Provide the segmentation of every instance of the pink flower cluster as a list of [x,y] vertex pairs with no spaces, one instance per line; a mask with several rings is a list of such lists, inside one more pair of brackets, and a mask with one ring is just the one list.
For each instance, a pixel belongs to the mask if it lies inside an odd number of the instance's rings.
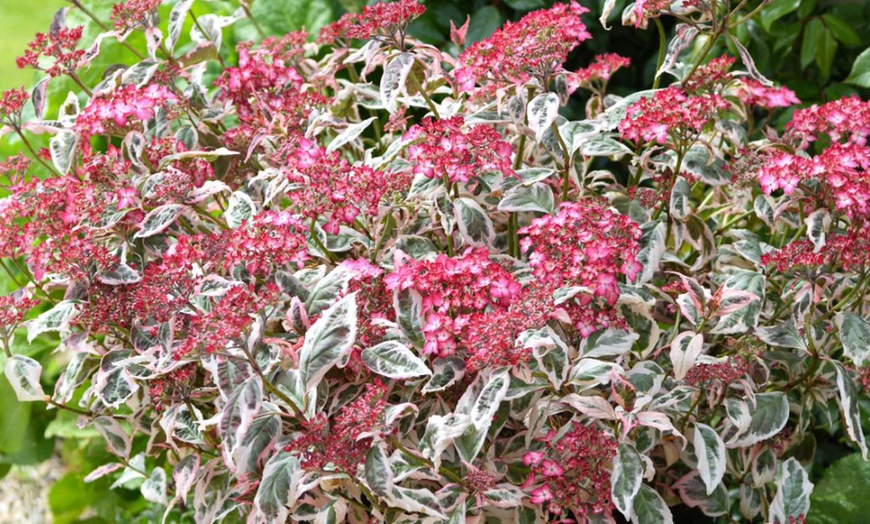
[[780,151],[773,152],[758,173],[758,180],[764,192],[768,194],[780,188],[786,194],[792,194],[801,182],[816,179],[822,184],[819,191],[812,191],[813,195],[822,201],[824,205],[843,212],[853,220],[866,220],[870,214],[870,147],[853,143],[842,144],[834,143],[817,156],[809,158]]
[[592,295],[603,298],[608,304],[615,304],[619,294],[617,277],[621,274],[632,280],[642,267],[635,257],[639,249],[640,228],[628,217],[617,213],[608,207],[606,202],[595,199],[586,199],[576,202],[563,203],[556,215],[549,215],[534,219],[529,226],[520,229],[519,233],[524,236],[520,242],[523,251],[532,250],[529,263],[536,277],[543,282],[559,286],[579,286],[587,288]]
[[22,69],[28,67],[36,69],[42,69],[39,63],[41,58],[47,58],[52,59],[52,63],[45,71],[51,78],[70,73],[74,74],[85,54],[85,50],[77,49],[83,33],[83,25],[73,28],[60,28],[48,34],[38,33],[33,41],[28,44],[28,48],[21,57],[16,58],[16,65]]
[[412,290],[420,294],[422,299],[423,332],[426,339],[424,353],[445,357],[455,353],[466,329],[476,316],[483,315],[487,309],[505,311],[520,293],[521,286],[506,269],[489,259],[489,252],[485,249],[468,249],[463,255],[452,258],[442,254],[431,260],[412,261],[398,267],[384,279],[387,289],[394,292]]
[[371,447],[372,436],[381,425],[386,407],[387,386],[376,378],[367,385],[364,393],[346,405],[331,419],[322,413],[310,420],[302,422],[305,432],[285,447],[285,451],[298,453],[302,457],[303,467],[322,471],[329,464],[346,473],[355,473],[359,464],[365,461],[366,455]]
[[800,141],[802,148],[826,135],[834,142],[849,142],[860,145],[866,145],[868,135],[870,135],[870,101],[863,101],[854,95],[830,102],[795,111],[791,121],[786,125],[787,135]]
[[767,87],[756,80],[749,78],[743,79],[744,89],[739,92],[740,99],[745,104],[769,109],[789,107],[800,102],[793,91],[785,87]]
[[303,56],[307,33],[296,31],[279,38],[267,38],[255,50],[249,41],[238,46],[238,66],[225,68],[213,85],[221,88],[221,98],[232,103],[241,122],[254,127],[244,129],[251,134],[260,132],[260,127],[270,127],[274,123],[291,130],[301,129],[312,112],[326,105],[326,97],[305,87],[305,81],[295,65]]
[[459,90],[473,92],[477,84],[487,93],[497,89],[526,83],[532,78],[536,78],[545,86],[547,78],[560,70],[569,53],[581,43],[591,37],[580,17],[589,10],[574,1],[566,4],[556,4],[551,8],[531,12],[516,22],[508,22],[486,39],[474,43],[458,57],[454,77]]
[[870,253],[870,229],[864,229],[833,235],[827,239],[825,247],[817,253],[813,243],[808,239],[802,239],[788,244],[776,251],[762,256],[762,264],[767,265],[773,265],[780,273],[805,272],[814,274],[820,271],[826,272],[859,270],[868,266],[868,253]]
[[401,44],[403,36],[411,21],[422,15],[425,11],[425,7],[419,4],[417,0],[399,0],[395,2],[383,2],[364,6],[361,14],[348,13],[337,21],[322,29],[318,39],[319,43],[331,44],[340,39],[363,39],[383,37]]
[[230,288],[226,295],[219,299],[209,312],[200,314],[186,319],[188,327],[187,336],[174,350],[173,357],[180,359],[195,351],[209,353],[223,351],[231,344],[243,345],[242,333],[254,322],[254,315],[258,314],[265,306],[273,301],[278,294],[277,285],[267,284],[258,290],[251,286],[237,285]]
[[381,198],[386,194],[406,190],[410,183],[410,177],[403,173],[386,173],[361,164],[353,166],[337,152],[330,153],[311,140],[297,136],[289,139],[279,150],[276,164],[283,166],[282,170],[291,184],[285,191],[291,199],[293,207],[301,214],[312,219],[322,216],[328,218],[323,227],[327,233],[337,234],[342,224],[352,225],[359,214],[364,212],[372,216],[377,215]]
[[531,491],[531,503],[544,506],[551,515],[569,519],[571,514],[582,522],[590,514],[606,517],[611,515],[614,507],[611,498],[609,463],[616,454],[617,444],[614,438],[594,425],[583,425],[574,421],[573,428],[554,444],[555,431],[551,431],[543,440],[548,450],[526,452],[522,462],[532,470],[523,488]]
[[446,177],[451,183],[466,182],[475,178],[479,174],[490,172],[499,172],[507,176],[514,175],[511,162],[511,147],[494,128],[482,125],[471,126],[467,131],[463,131],[464,117],[457,116],[449,119],[436,120],[429,118],[424,119],[421,123],[410,128],[403,138],[414,142],[407,148],[408,159],[413,166],[412,173],[435,179]]
[[18,126],[20,123],[22,110],[29,99],[29,96],[23,88],[19,88],[5,91],[0,98],[0,123],[10,125]]
[[22,292],[18,292],[8,295],[0,295],[0,329],[14,329],[21,321],[29,310],[39,304],[40,300],[28,297]]
[[158,109],[179,102],[177,97],[166,85],[152,84],[142,88],[131,85],[126,85],[109,94],[95,97],[76,119],[75,130],[82,135],[86,144],[91,136],[104,133],[115,134],[123,134],[133,120],[143,121],[152,118]]
[[214,267],[227,270],[242,264],[250,274],[264,276],[291,263],[299,270],[309,258],[304,232],[307,228],[289,212],[263,211],[238,229],[224,230],[217,234],[178,237],[178,242],[171,247],[164,258],[164,264],[186,267],[194,262],[208,268]]
[[620,122],[618,129],[623,138],[642,143],[653,141],[665,145],[669,136],[676,141],[692,140],[710,121],[718,110],[728,107],[727,103],[720,95],[708,95],[690,96],[678,87],[672,86],[657,92],[650,98],[642,98],[637,102],[628,107],[625,118]]
[[123,33],[138,26],[149,26],[153,25],[152,20],[156,21],[156,10],[161,5],[163,0],[127,0],[112,6],[111,20],[116,31]]
[[593,63],[566,76],[569,90],[570,93],[581,87],[589,88],[598,83],[602,89],[604,87],[612,75],[618,70],[630,66],[630,59],[614,53],[595,55]]

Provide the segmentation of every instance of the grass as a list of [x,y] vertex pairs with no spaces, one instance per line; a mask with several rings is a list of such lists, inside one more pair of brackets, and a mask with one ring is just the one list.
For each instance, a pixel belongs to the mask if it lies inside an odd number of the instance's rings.
[[27,44],[37,32],[47,32],[56,11],[60,8],[70,4],[62,0],[0,0],[0,91],[22,86],[31,87],[36,77],[35,72],[31,70],[19,70],[15,64],[15,58],[21,55]]

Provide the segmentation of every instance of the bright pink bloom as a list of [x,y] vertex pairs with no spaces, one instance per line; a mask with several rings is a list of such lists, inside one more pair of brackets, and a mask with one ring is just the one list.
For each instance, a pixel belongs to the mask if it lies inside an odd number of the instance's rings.
[[557,4],[551,8],[531,12],[516,22],[508,22],[487,39],[474,43],[458,57],[454,77],[460,91],[473,92],[476,85],[487,92],[493,92],[500,87],[507,87],[526,83],[533,77],[542,82],[554,73],[559,72],[569,53],[581,43],[591,37],[580,17],[589,10],[574,1],[567,4]]

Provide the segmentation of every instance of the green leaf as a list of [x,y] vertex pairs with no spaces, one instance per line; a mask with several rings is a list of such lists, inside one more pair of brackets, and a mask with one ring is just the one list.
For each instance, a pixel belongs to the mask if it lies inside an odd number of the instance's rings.
[[826,84],[830,76],[838,45],[833,33],[829,28],[825,28],[822,34],[819,46],[816,51],[815,60],[820,69],[822,76],[822,81]]
[[424,362],[405,345],[396,341],[386,341],[362,351],[361,357],[366,366],[378,374],[394,379],[405,379],[428,375],[432,374]]
[[812,492],[810,510],[807,516],[807,524],[840,524],[854,522],[860,522],[870,514],[870,497],[866,497],[870,490],[870,463],[862,459],[861,455],[856,453],[842,458],[825,469],[822,477]]
[[546,3],[542,0],[505,0],[505,3],[513,9],[520,11],[529,11],[546,7]]
[[861,38],[847,22],[831,13],[826,13],[822,15],[824,23],[838,41],[848,46],[857,46],[861,44]]
[[858,56],[853,65],[851,73],[844,82],[861,87],[870,88],[870,46]]
[[498,9],[493,6],[489,5],[476,10],[471,18],[466,36],[466,45],[470,45],[473,43],[488,37],[493,34],[494,31],[501,26],[503,19]]
[[251,13],[263,29],[272,34],[282,35],[304,28],[310,33],[315,34],[324,26],[331,22],[335,18],[330,0],[258,0],[252,3]]
[[629,518],[632,512],[634,500],[641,487],[643,479],[643,465],[641,457],[633,445],[624,443],[619,445],[617,454],[613,461],[613,470],[611,476],[611,492],[614,505],[622,514]]
[[357,325],[357,314],[356,293],[352,293],[341,299],[323,313],[321,317],[311,327],[306,334],[300,354],[300,377],[307,391],[314,389],[327,372],[336,364],[343,365],[342,361],[348,357],[356,337]]
[[807,23],[804,32],[800,55],[800,60],[801,68],[804,69],[811,64],[822,44],[824,38],[825,28],[820,18],[814,18]]
[[794,11],[800,6],[800,0],[774,0],[763,9],[759,16],[761,25],[766,32],[770,32],[770,29],[773,23],[781,18]]

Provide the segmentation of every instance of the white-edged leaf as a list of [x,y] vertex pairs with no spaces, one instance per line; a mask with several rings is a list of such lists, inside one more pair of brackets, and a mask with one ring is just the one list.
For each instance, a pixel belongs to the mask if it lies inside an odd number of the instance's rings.
[[381,102],[385,109],[391,114],[396,112],[398,108],[398,98],[405,89],[406,82],[415,62],[414,55],[410,53],[401,53],[392,60],[385,68],[381,80],[379,93]]
[[393,484],[393,473],[390,466],[390,462],[383,445],[379,444],[372,447],[369,451],[366,458],[364,472],[366,482],[373,493],[379,496],[386,496]]
[[101,416],[94,419],[93,424],[102,436],[110,450],[116,456],[129,459],[132,446],[132,439],[114,418],[107,416]]
[[358,123],[351,124],[331,141],[327,147],[327,152],[330,153],[353,141],[357,138],[370,126],[373,121],[377,120],[377,117],[371,117]]
[[613,460],[613,469],[611,475],[611,493],[613,504],[626,518],[630,518],[633,508],[633,502],[641,487],[643,480],[643,462],[640,455],[633,445],[626,443],[621,443],[618,448],[617,453]]
[[777,491],[769,510],[769,521],[785,523],[790,521],[790,517],[796,518],[806,517],[810,507],[810,496],[814,486],[805,470],[796,458],[792,457],[783,462],[779,479],[776,484]]
[[31,101],[33,106],[36,119],[41,121],[43,118],[45,113],[47,98],[47,89],[48,83],[51,77],[46,77],[39,81],[31,91]]
[[50,139],[49,146],[52,162],[61,174],[68,173],[73,162],[76,146],[78,142],[78,135],[73,131],[69,129],[62,129]]
[[147,214],[142,221],[140,226],[140,230],[134,234],[134,238],[146,238],[160,233],[166,230],[181,214],[187,207],[179,204],[165,204],[154,209]]
[[617,420],[618,416],[615,410],[608,400],[602,397],[593,395],[585,396],[572,393],[563,397],[558,401],[570,406],[579,412],[594,419],[611,420]]
[[703,347],[703,335],[690,331],[686,331],[681,333],[675,338],[670,347],[670,358],[674,368],[674,375],[677,380],[682,380],[686,374],[694,365],[695,361],[702,351]]
[[41,314],[36,318],[27,322],[28,342],[29,344],[39,335],[46,332],[51,332],[65,330],[69,327],[69,323],[78,313],[77,302],[70,300],[63,300],[55,305],[53,308]]
[[234,229],[239,227],[244,223],[250,220],[256,213],[256,207],[250,196],[241,191],[234,191],[229,199],[226,211],[224,215],[227,225]]
[[299,367],[301,380],[306,391],[314,390],[327,372],[334,366],[348,357],[356,337],[357,327],[357,315],[356,292],[344,297],[327,309],[307,332],[300,353],[300,362]]
[[374,372],[392,379],[404,379],[428,375],[432,375],[426,364],[405,345],[397,341],[386,341],[362,351],[361,357],[366,366]]
[[482,247],[491,246],[495,238],[495,230],[492,221],[488,215],[475,200],[467,197],[462,197],[454,200],[454,213],[460,234],[466,244],[478,247]]
[[125,263],[121,263],[116,265],[110,269],[99,274],[97,278],[101,283],[112,286],[121,285],[126,285],[138,283],[142,280],[142,275],[137,271]]
[[599,331],[582,340],[580,347],[580,352],[583,358],[597,358],[601,357],[622,355],[629,351],[633,345],[639,338],[639,334],[623,329],[610,328],[605,330]]
[[22,402],[35,401],[44,401],[46,396],[40,383],[40,378],[42,370],[41,364],[37,361],[29,357],[22,355],[13,355],[6,360],[5,367],[5,375],[16,394],[17,399]]
[[646,485],[642,485],[633,502],[631,520],[632,524],[674,524],[673,516],[667,504],[659,494],[652,488]]
[[734,436],[726,444],[727,448],[747,447],[767,439],[779,433],[788,421],[789,413],[789,406],[785,394],[781,392],[771,392],[755,394],[755,408],[750,410],[751,419],[745,432]]
[[252,376],[243,385],[235,390],[226,403],[220,418],[219,429],[223,440],[221,448],[226,462],[234,468],[235,466],[232,455],[236,448],[240,445],[260,410],[263,398],[263,386],[259,376]]
[[124,467],[124,465],[120,463],[108,463],[110,464],[105,464],[95,469],[88,474],[83,480],[84,483],[90,483]]
[[211,162],[221,157],[239,155],[239,152],[229,150],[223,147],[212,150],[186,151],[174,154],[161,158],[158,169],[161,169],[170,163],[177,161],[199,159]]
[[860,367],[864,367],[870,357],[870,325],[861,317],[853,313],[847,312],[840,312],[835,315],[835,323],[838,329],[839,338],[843,346],[844,354],[851,360]]
[[200,465],[200,455],[193,453],[180,461],[174,468],[172,475],[174,482],[176,493],[176,497],[180,500],[185,500],[195,482]]
[[559,98],[557,94],[553,93],[544,93],[535,97],[529,102],[527,110],[529,127],[535,132],[536,142],[541,142],[545,132],[550,129],[552,124],[558,115],[559,105]]
[[859,392],[858,387],[855,382],[847,375],[846,371],[840,363],[836,361],[831,361],[831,365],[835,368],[838,393],[838,401],[846,428],[846,432],[852,441],[857,444],[863,457],[866,461],[868,457],[868,450],[862,426],[858,400]]
[[704,424],[695,422],[693,443],[698,461],[698,471],[707,489],[707,495],[711,494],[721,482],[726,471],[726,450],[724,442],[714,429]]
[[194,0],[181,0],[175,4],[169,14],[168,29],[168,34],[165,43],[167,48],[170,52],[174,50],[176,44],[180,36],[185,20]]
[[264,468],[262,479],[259,484],[254,501],[255,506],[266,518],[270,522],[286,522],[290,513],[289,508],[295,507],[298,496],[298,484],[303,474],[299,459],[294,455],[282,450],[273,455]]
[[676,219],[681,220],[687,217],[689,212],[689,199],[691,187],[683,176],[678,176],[674,184],[671,194],[669,208],[671,217]]
[[[458,453],[466,463],[471,463],[480,451],[482,447],[494,416],[501,402],[505,398],[510,382],[508,371],[503,369],[489,377],[470,409],[466,414],[470,417],[471,425],[467,431],[455,442]],[[472,384],[464,397],[474,388],[476,384]],[[457,412],[462,408],[458,405]]]
[[822,208],[811,213],[804,221],[807,228],[807,234],[814,246],[814,253],[818,253],[825,246],[827,233],[832,221],[829,210]]
[[499,211],[516,212],[527,212],[525,211],[548,213],[553,213],[555,206],[555,201],[552,189],[548,185],[541,183],[536,183],[530,186],[520,185],[513,188],[507,192],[497,207]]
[[622,143],[612,138],[605,135],[600,135],[582,143],[579,149],[582,155],[586,157],[601,157],[620,156],[633,153],[632,150]]
[[158,467],[153,470],[149,478],[145,480],[141,486],[140,490],[144,499],[155,504],[167,505],[167,476],[165,470]]
[[197,203],[215,194],[222,192],[232,192],[231,188],[224,182],[217,180],[208,180],[202,184],[199,188],[192,190],[187,194],[186,199],[187,203]]
[[463,378],[465,374],[465,360],[455,355],[444,358],[437,358],[433,363],[434,372],[429,380],[422,389],[422,393],[426,394],[441,391],[451,386]]
[[636,258],[643,268],[641,272],[638,274],[634,283],[638,285],[646,283],[653,277],[658,270],[666,249],[665,243],[667,227],[664,221],[660,220],[655,222],[650,222],[641,226],[643,233],[641,240],[642,247]]
[[431,491],[424,489],[415,489],[393,486],[390,490],[386,499],[388,504],[392,507],[402,509],[406,511],[423,514],[432,517],[445,520],[448,518],[443,512],[440,504],[438,500]]

